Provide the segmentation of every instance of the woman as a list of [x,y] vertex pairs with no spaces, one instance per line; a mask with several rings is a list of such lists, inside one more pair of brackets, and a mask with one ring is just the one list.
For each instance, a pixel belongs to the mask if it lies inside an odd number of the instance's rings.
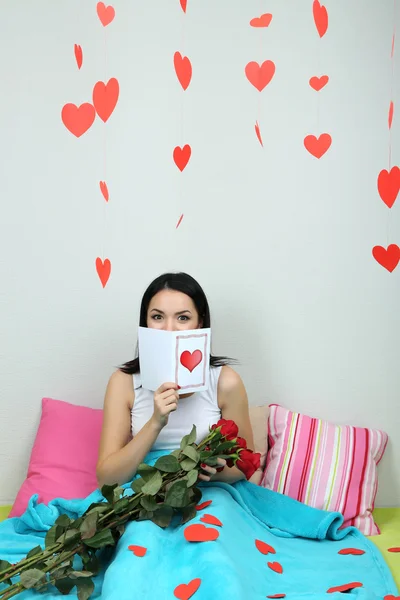
[[[239,429],[239,435],[245,439],[249,448],[254,449],[253,433],[251,428],[246,390],[239,375],[228,365],[229,358],[210,356],[210,385],[208,391],[178,396],[178,385],[167,381],[153,394],[140,386],[140,364],[139,357],[125,364],[110,377],[104,401],[104,415],[97,469],[99,487],[105,484],[122,483],[132,480],[138,467],[151,449],[178,449],[182,437],[191,431],[193,424],[197,427],[198,441],[206,436],[210,426],[221,418],[234,420]],[[142,299],[140,313],[140,326],[173,331],[210,327],[210,314],[208,302],[204,292],[195,279],[184,273],[167,273],[157,278],[149,285]],[[237,467],[228,468],[225,461],[220,459],[222,470],[204,465],[200,479],[234,483],[246,477]]]

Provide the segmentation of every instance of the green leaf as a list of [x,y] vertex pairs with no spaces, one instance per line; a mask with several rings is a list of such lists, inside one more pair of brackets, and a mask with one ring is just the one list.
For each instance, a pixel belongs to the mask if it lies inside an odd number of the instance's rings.
[[97,525],[99,516],[98,512],[93,512],[85,517],[81,525],[79,530],[81,533],[82,540],[90,538],[94,536],[97,530]]
[[139,521],[152,519],[153,515],[153,513],[152,511],[148,511],[144,509],[141,509],[139,513],[139,515],[137,519]]
[[63,533],[57,540],[57,542],[61,542],[65,544],[65,545],[69,545],[79,539],[81,535],[79,530],[75,529],[70,529]]
[[218,457],[214,456],[210,456],[206,460],[202,461],[209,466],[217,466],[218,464]]
[[20,578],[21,583],[25,589],[31,589],[39,583],[45,582],[46,578],[46,574],[42,571],[36,568],[32,568],[22,572]]
[[145,484],[146,483],[144,479],[143,478],[140,478],[133,480],[131,484],[131,487],[134,492],[137,493],[141,492],[142,488]]
[[145,494],[154,495],[159,491],[161,487],[163,482],[162,476],[157,470],[155,473],[149,481],[143,486],[141,491]]
[[161,457],[156,461],[155,466],[158,470],[163,472],[174,473],[180,471],[180,465],[176,456],[167,455]]
[[197,461],[193,461],[193,460],[189,458],[185,458],[185,459],[181,461],[180,465],[182,469],[186,471],[190,471],[196,467],[197,465]]
[[114,508],[114,512],[117,514],[119,514],[125,510],[125,509],[129,504],[129,498],[127,497],[123,497],[115,503]]
[[157,503],[154,497],[152,496],[143,496],[140,503],[142,507],[148,511],[153,511],[157,510]]
[[215,454],[221,454],[226,452],[226,451],[231,449],[236,446],[236,442],[234,441],[227,441],[225,442],[224,442],[218,446],[216,448],[214,451]]
[[111,545],[115,545],[115,541],[110,530],[111,529],[105,529],[96,533],[92,538],[84,540],[84,544],[92,548],[102,548]]
[[[0,572],[7,569],[13,565],[8,561],[4,560],[0,560]],[[29,557],[29,554],[26,556]],[[40,546],[39,547],[40,549]]]
[[58,539],[63,533],[63,529],[61,526],[57,525],[53,525],[47,532],[45,538],[45,548],[47,548],[52,545],[55,544]]
[[133,510],[134,508],[140,504],[141,496],[138,495],[134,495],[129,498],[129,510]]
[[191,433],[184,436],[181,441],[180,448],[182,450],[188,445],[189,445],[193,444],[196,440],[197,434],[196,426],[194,424]]
[[93,576],[93,573],[89,571],[78,571],[74,570],[70,572],[69,575],[71,578],[72,579],[81,578],[85,578]]
[[71,521],[71,520],[66,514],[62,514],[56,519],[55,524],[59,525],[64,528],[68,527],[70,525]]
[[198,470],[196,469],[192,469],[194,470],[189,471],[187,475],[187,486],[188,488],[193,486],[196,482],[198,478]]
[[76,581],[78,600],[88,600],[91,595],[93,592],[95,587],[93,581],[90,579],[78,579]]
[[113,495],[113,502],[116,503],[120,498],[122,494],[123,496],[124,490],[121,486],[120,486],[119,486],[114,490]]
[[196,449],[191,446],[187,445],[182,451],[182,455],[183,454],[188,457],[192,460],[197,463],[199,461],[200,457],[200,453],[196,451]]
[[112,504],[114,495],[114,491],[118,486],[117,482],[116,484],[110,485],[105,485],[101,488],[101,492],[104,498],[111,504]]
[[[36,555],[37,554],[42,552],[43,551],[40,545],[37,546],[30,550],[26,556],[26,558],[29,558]],[[1,562],[5,562],[6,561],[1,561],[0,564],[0,571],[2,571]],[[6,568],[5,566],[4,568]]]
[[182,513],[181,524],[184,524],[191,520],[197,516],[197,511],[195,507],[195,504],[191,504],[183,508]]
[[168,527],[172,519],[174,512],[172,507],[166,505],[162,505],[159,509],[154,512],[151,520],[160,527],[164,528]]
[[67,577],[59,579],[57,579],[54,584],[57,589],[61,594],[65,595],[69,594],[76,584],[76,583],[77,582],[72,580]]
[[145,480],[145,482],[149,481],[157,470],[156,468],[145,463],[141,463],[137,469],[137,473]]
[[173,457],[179,458],[181,453],[181,450],[179,449],[177,449],[173,451],[170,454],[170,456],[175,456]]
[[94,512],[98,512],[96,513],[101,514],[110,510],[111,510],[110,506],[106,503],[104,502],[100,502],[102,503],[92,503],[85,513],[84,513],[83,517]]
[[195,505],[199,504],[201,499],[202,499],[202,492],[200,488],[196,487],[190,489],[190,493],[191,501],[196,504]]
[[169,489],[166,495],[165,500],[166,504],[175,508],[180,508],[185,506],[189,503],[189,498],[186,480],[181,480],[175,482]]

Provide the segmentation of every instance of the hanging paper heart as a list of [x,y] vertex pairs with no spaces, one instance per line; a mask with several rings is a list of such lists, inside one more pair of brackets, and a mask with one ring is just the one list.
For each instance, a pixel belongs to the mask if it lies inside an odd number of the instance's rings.
[[343,555],[361,555],[365,554],[365,551],[360,549],[354,548],[345,548],[339,551],[338,550],[338,554]]
[[88,103],[84,103],[78,107],[75,104],[69,103],[63,106],[61,116],[65,127],[74,135],[79,138],[81,136],[91,127],[94,121],[96,114],[95,110],[92,104]]
[[141,546],[135,545],[130,545],[129,544],[128,549],[133,552],[134,555],[138,557],[144,557],[147,551],[147,548]]
[[176,225],[176,229],[178,228],[182,221],[184,216],[184,214],[182,214],[179,219]]
[[174,65],[177,77],[183,89],[186,90],[190,83],[192,75],[192,66],[189,58],[185,56],[183,58],[180,52],[175,52],[174,57]]
[[389,110],[388,121],[389,129],[391,129],[393,118],[394,108],[394,104],[392,100],[390,103]]
[[74,47],[74,51],[78,69],[81,69],[82,64],[83,60],[83,56],[82,49],[80,45],[75,44]]
[[377,182],[379,195],[385,204],[391,209],[394,204],[398,194],[400,190],[400,167],[394,166],[389,172],[384,169],[379,173]]
[[211,505],[212,501],[211,499],[200,504],[195,507],[197,511],[202,510],[210,505]]
[[358,582],[353,582],[351,583],[350,583],[333,587],[327,590],[327,593],[344,592],[342,593],[358,588],[363,587],[363,584]]
[[203,356],[201,350],[196,350],[192,352],[185,350],[181,355],[180,359],[180,363],[187,369],[191,372],[201,363]]
[[187,165],[189,160],[191,156],[191,147],[187,144],[182,148],[178,146],[174,148],[173,154],[173,158],[176,165],[182,172]]
[[257,120],[255,126],[255,131],[258,139],[262,147],[263,147],[263,143],[262,140],[259,125]]
[[327,30],[328,26],[328,15],[326,7],[320,4],[319,0],[314,0],[313,5],[313,15],[315,24],[320,37],[322,38],[325,34]]
[[116,78],[111,78],[106,85],[102,80],[96,83],[93,90],[93,103],[99,117],[105,122],[108,120],[115,108],[119,95],[119,84]]
[[262,554],[266,555],[270,553],[272,554],[276,554],[276,552],[274,548],[268,544],[260,540],[256,539],[255,544],[257,548]]
[[180,0],[180,4],[184,13],[186,13],[187,4],[187,0]]
[[196,578],[191,581],[187,584],[181,584],[176,587],[174,591],[174,596],[180,600],[189,600],[196,592],[199,588],[201,584],[201,578]]
[[111,264],[109,259],[105,259],[104,262],[98,257],[97,259],[96,257],[96,267],[97,273],[102,284],[102,285],[104,289],[106,285],[110,276],[111,270]]
[[313,135],[309,135],[304,138],[304,145],[308,152],[318,159],[320,159],[327,151],[330,148],[332,140],[330,134],[324,133],[317,137]]
[[372,251],[373,256],[378,263],[392,273],[397,266],[400,260],[400,247],[395,244],[391,244],[386,249],[381,246],[375,246]]
[[266,13],[264,14],[263,14],[259,17],[254,18],[250,21],[250,25],[253,27],[261,28],[269,26],[271,22],[272,18],[272,14],[270,13]]
[[204,514],[201,518],[200,520],[204,523],[211,525],[222,527],[223,525],[221,521],[217,518],[214,516],[210,514]]
[[278,562],[268,562],[267,564],[270,569],[277,573],[281,574],[283,573],[283,569],[282,565]]
[[254,87],[261,92],[271,81],[275,73],[275,65],[273,61],[267,60],[260,65],[254,61],[248,63],[245,68],[245,73],[248,80]]
[[189,542],[198,542],[215,541],[219,536],[219,531],[212,528],[208,528],[204,525],[200,524],[195,524],[185,527],[184,533],[185,539]]
[[316,91],[320,91],[328,82],[330,78],[326,75],[324,75],[320,77],[313,76],[315,77],[310,78],[309,83],[312,88]]
[[109,195],[108,188],[106,182],[102,181],[100,181],[100,188],[104,198],[107,203],[109,199]]
[[102,2],[98,2],[97,5],[97,13],[100,20],[104,27],[105,27],[110,24],[113,20],[115,16],[115,11],[113,7],[111,5],[106,7],[104,3]]

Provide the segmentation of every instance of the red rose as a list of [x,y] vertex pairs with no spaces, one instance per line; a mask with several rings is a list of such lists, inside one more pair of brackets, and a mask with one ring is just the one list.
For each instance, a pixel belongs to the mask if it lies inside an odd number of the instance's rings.
[[238,437],[236,441],[236,443],[239,447],[243,449],[247,449],[247,443],[245,439],[244,438]]
[[235,439],[238,434],[238,428],[234,421],[232,420],[220,419],[216,424],[212,425],[211,429],[214,430],[220,427],[221,435],[229,441]]
[[236,467],[242,471],[245,475],[247,479],[251,479],[250,478],[260,466],[261,453],[255,453],[248,449],[242,449],[240,452],[240,457],[236,463]]

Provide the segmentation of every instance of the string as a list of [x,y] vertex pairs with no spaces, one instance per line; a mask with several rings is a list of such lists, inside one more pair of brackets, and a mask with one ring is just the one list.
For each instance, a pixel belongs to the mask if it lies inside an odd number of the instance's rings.
[[[390,111],[392,104],[390,103],[394,102],[394,83],[395,61],[395,54],[396,32],[396,0],[393,0],[393,26],[391,48],[390,59],[391,57],[391,83],[390,94],[389,111]],[[392,123],[388,123],[388,166],[389,164],[388,170],[390,174],[392,166]],[[390,238],[391,213],[390,209],[387,214],[387,247],[389,246]]]
[[[107,172],[107,140],[106,123],[104,123],[103,132],[104,130],[103,139],[103,143],[104,161],[103,165],[104,171],[104,175],[103,179],[108,191]],[[103,248],[103,261],[106,257],[105,249],[106,245],[107,217],[107,207],[108,201],[106,202],[104,198],[103,215],[103,238],[102,242]],[[107,37],[106,28],[104,28],[104,83],[107,84],[107,74],[108,70],[107,59]]]

